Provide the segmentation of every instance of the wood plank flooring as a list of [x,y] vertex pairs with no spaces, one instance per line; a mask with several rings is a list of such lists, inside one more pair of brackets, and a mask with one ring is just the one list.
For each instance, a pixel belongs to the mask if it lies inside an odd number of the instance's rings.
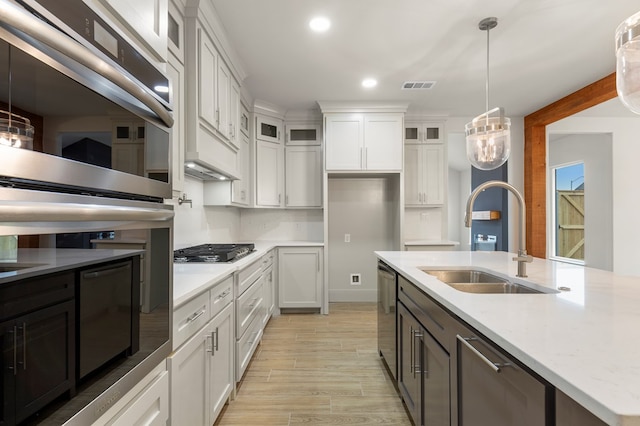
[[395,390],[390,377],[378,355],[376,303],[330,303],[330,315],[310,314],[285,314],[272,318],[266,327],[261,345],[257,349],[240,385],[235,399],[227,405],[214,426],[249,426],[330,425],[412,425]]

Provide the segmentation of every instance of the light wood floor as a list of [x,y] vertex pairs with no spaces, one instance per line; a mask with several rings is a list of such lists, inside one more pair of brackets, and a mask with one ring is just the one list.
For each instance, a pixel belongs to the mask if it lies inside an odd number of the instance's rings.
[[272,318],[266,327],[261,345],[257,349],[241,383],[235,400],[226,406],[215,425],[267,426],[310,425],[411,425],[401,401],[377,352],[377,320],[375,303],[331,303],[329,315],[311,314],[286,314]]

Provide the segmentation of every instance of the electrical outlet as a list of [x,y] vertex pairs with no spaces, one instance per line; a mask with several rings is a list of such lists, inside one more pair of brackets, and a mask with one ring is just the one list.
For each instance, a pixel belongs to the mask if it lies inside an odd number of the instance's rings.
[[344,242],[346,243],[350,243],[351,236],[349,235],[351,234],[345,234],[344,237]]
[[358,274],[350,274],[350,284],[353,285],[361,285],[361,274],[357,273]]

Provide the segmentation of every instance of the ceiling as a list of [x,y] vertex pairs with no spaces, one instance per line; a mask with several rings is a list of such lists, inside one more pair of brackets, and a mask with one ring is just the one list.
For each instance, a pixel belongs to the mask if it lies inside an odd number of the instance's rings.
[[[508,117],[524,116],[615,71],[614,34],[617,25],[640,8],[636,0],[269,0],[210,0],[218,12],[230,42],[240,58],[248,77],[242,83],[253,97],[276,105],[285,110],[316,109],[318,101],[408,101],[410,112],[471,118],[485,110],[486,32],[478,30],[479,20],[494,15],[500,24],[490,32],[490,107],[503,106]],[[312,33],[308,27],[309,19],[320,14],[332,19],[332,28],[325,34]],[[405,80],[436,80],[435,86],[430,90],[408,91],[400,89]],[[366,77],[375,77],[379,83],[374,89],[363,89],[359,83]]]

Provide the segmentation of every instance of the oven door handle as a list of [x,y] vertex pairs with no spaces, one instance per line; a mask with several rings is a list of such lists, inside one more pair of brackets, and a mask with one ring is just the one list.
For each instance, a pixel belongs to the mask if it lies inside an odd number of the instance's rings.
[[148,221],[159,222],[172,220],[174,214],[173,210],[154,208],[146,208],[125,206],[70,203],[42,202],[14,201],[0,201],[0,217],[3,222],[81,222],[104,221]]
[[127,76],[123,72],[99,57],[69,36],[65,35],[36,17],[26,10],[7,0],[0,0],[0,26],[11,32],[18,31],[35,40],[36,44],[44,44],[98,74],[122,89],[139,102],[158,116],[161,121],[168,127],[172,126],[174,121],[170,112],[156,99],[139,84]]

